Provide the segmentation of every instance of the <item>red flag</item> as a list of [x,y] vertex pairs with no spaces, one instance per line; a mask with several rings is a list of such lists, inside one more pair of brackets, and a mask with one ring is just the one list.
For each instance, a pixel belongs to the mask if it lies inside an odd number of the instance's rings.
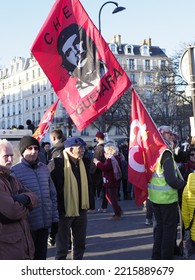
[[135,201],[138,206],[142,204],[147,198],[148,194],[148,188],[147,186],[155,169],[157,161],[160,155],[167,147],[163,140],[154,123],[141,100],[133,88],[132,91],[132,96],[131,119],[130,133],[129,154],[128,177],[130,182],[133,184],[134,188],[135,197]]
[[53,103],[47,111],[46,111],[41,120],[38,126],[38,127],[34,133],[33,136],[35,138],[39,141],[41,141],[41,140],[44,136],[48,130],[51,123],[59,101],[59,99],[57,99],[54,104]]
[[127,75],[120,65],[97,29],[85,11],[79,0],[57,0],[54,5],[32,46],[31,51],[50,81],[56,93],[72,119],[76,126],[80,131],[88,125],[104,112],[130,87],[131,83]]

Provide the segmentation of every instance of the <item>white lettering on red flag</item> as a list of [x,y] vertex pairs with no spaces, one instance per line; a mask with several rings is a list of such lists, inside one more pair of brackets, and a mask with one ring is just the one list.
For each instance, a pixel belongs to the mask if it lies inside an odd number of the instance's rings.
[[103,113],[132,85],[126,73],[122,68],[97,29],[91,20],[81,4],[79,0],[57,0],[54,5],[32,46],[31,51],[50,81],[62,104],[75,124],[78,130],[82,130]]

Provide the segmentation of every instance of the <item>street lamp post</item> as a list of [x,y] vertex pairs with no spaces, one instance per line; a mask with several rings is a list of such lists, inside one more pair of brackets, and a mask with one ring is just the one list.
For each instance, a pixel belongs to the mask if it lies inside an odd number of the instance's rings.
[[117,13],[126,9],[125,7],[120,6],[119,7],[117,2],[110,1],[108,1],[104,3],[101,7],[99,11],[99,31],[101,35],[101,13],[104,6],[108,4],[113,4],[117,7],[113,10],[112,14],[113,14]]
[[[117,2],[110,1],[105,2],[100,8],[99,13],[99,31],[101,35],[101,13],[104,6],[108,4],[113,4],[117,7],[113,10],[112,14],[113,14],[117,13],[126,9],[125,7],[120,6],[119,7]],[[105,114],[103,114],[99,117],[100,123],[100,127],[102,132],[105,132]]]

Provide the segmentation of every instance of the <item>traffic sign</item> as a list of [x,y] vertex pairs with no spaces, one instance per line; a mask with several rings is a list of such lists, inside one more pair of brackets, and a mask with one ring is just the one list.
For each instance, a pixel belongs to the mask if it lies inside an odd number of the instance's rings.
[[183,78],[186,82],[190,84],[195,82],[194,76],[195,72],[195,48],[194,46],[190,46],[183,54],[181,57],[180,62],[180,71]]

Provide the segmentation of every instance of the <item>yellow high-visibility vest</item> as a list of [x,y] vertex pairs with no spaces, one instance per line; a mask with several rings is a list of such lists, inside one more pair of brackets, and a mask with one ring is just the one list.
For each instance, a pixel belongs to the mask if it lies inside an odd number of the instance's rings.
[[[163,152],[159,158],[158,158],[155,172],[154,172],[150,181],[148,185],[148,192],[150,201],[151,201],[158,204],[170,204],[178,201],[178,191],[167,184],[167,183],[164,176],[163,169],[160,162],[161,162],[161,159],[164,152]],[[174,161],[175,169],[175,173],[176,171],[176,164]]]

